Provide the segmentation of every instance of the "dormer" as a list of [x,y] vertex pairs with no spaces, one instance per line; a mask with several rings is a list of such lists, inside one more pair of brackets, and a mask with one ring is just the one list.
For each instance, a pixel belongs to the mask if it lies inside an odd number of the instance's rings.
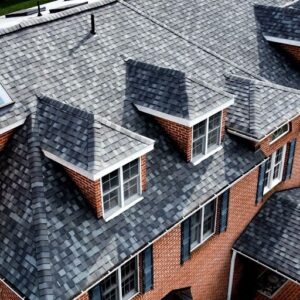
[[68,174],[78,187],[98,218],[102,217],[107,221],[121,213],[142,199],[142,193],[146,188],[146,154],[154,148],[154,141],[145,137],[130,131],[105,119],[41,95],[38,106],[38,119],[41,137],[41,147],[45,156],[63,166]]
[[235,105],[230,108],[228,112],[228,117],[227,128],[228,132],[249,141],[256,149],[260,148],[268,157],[271,153],[281,145],[287,142],[299,129],[300,97],[300,91],[298,90],[275,84],[265,81],[256,80],[239,76],[230,75],[226,77],[226,81],[227,91],[235,96]]
[[13,110],[16,108],[12,107],[14,103],[11,97],[6,90],[3,85],[0,84],[0,151],[3,149],[15,130],[15,129],[21,125],[25,122],[25,118],[24,115],[19,114],[19,115]]
[[130,59],[126,60],[127,74],[127,86],[126,95],[134,104],[138,110],[153,117],[162,127],[175,143],[184,156],[187,161],[197,164],[217,151],[221,148],[221,142],[224,135],[226,112],[227,108],[234,103],[233,96],[200,80],[188,76],[184,73],[180,71],[160,67],[136,61]]
[[257,5],[255,7],[255,14],[260,24],[264,38],[275,46],[279,47],[281,49],[285,52],[294,60],[300,63],[300,37],[299,33],[300,27],[300,3],[299,1],[290,5],[282,7],[271,6]]

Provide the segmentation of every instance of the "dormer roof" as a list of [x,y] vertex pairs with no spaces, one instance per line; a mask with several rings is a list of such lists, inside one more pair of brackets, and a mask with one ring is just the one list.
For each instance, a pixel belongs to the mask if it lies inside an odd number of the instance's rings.
[[206,118],[206,114],[212,114],[226,108],[234,103],[234,97],[220,89],[213,86],[201,80],[193,78],[181,71],[157,66],[129,59],[126,61],[127,69],[127,87],[126,92],[129,99],[133,101],[136,106],[140,111],[172,121],[187,126],[191,126]]
[[259,22],[262,29],[263,34],[267,40],[276,42],[280,42],[279,38],[283,44],[285,40],[296,41],[300,42],[300,4],[295,2],[292,6],[279,7],[275,6],[255,5],[255,14]]
[[287,122],[298,114],[300,113],[300,90],[293,89],[265,81],[261,81],[232,75],[226,76],[227,91],[235,95],[235,105],[230,108],[228,114],[228,126],[229,128],[242,133],[257,140],[261,139],[267,135],[273,130]]
[[55,100],[49,97],[41,95],[39,96],[38,115],[40,130],[40,135],[43,137],[41,143],[43,152],[50,158],[66,166],[91,179],[98,179],[109,172],[133,159],[139,157],[152,150],[154,146],[154,141],[150,139],[130,131],[105,119],[104,118]]

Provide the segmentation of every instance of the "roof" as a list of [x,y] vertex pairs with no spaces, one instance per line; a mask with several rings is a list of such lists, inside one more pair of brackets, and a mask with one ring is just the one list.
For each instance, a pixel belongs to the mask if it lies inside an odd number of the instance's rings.
[[[203,203],[262,161],[264,155],[253,151],[236,139],[226,136],[223,149],[196,166],[187,163],[174,147],[171,141],[150,118],[136,110],[133,102],[126,92],[127,69],[123,57],[128,57],[147,64],[178,71],[197,81],[209,83],[211,89],[225,89],[225,72],[258,78],[262,76],[275,82],[292,86],[299,86],[300,76],[282,55],[269,47],[256,31],[252,4],[247,0],[236,2],[226,0],[209,2],[205,1],[185,1],[187,12],[192,4],[192,24],[196,30],[195,35],[181,33],[191,27],[182,7],[182,1],[135,1],[100,1],[92,5],[83,6],[50,16],[26,21],[13,28],[1,31],[0,81],[15,103],[0,111],[0,124],[10,124],[19,118],[27,118],[26,122],[14,135],[0,156],[0,237],[0,273],[23,294],[32,299],[41,299],[47,296],[57,299],[71,298],[89,286],[142,247],[157,237]],[[49,138],[41,134],[46,127],[43,123],[43,114],[53,120],[52,114],[41,108],[44,102],[36,99],[40,93],[80,110],[81,115],[94,113],[102,123],[106,120],[121,127],[156,141],[155,149],[147,155],[147,188],[143,200],[108,222],[96,219],[85,203],[84,199],[60,165],[48,159],[39,150],[44,144],[60,155],[65,153],[52,144],[52,130]],[[164,7],[172,7],[164,20],[157,11],[156,17],[162,21],[146,16],[151,12],[149,5],[163,13]],[[184,26],[183,19],[175,13],[179,9],[186,20],[186,26],[173,28],[169,18],[175,18]],[[90,35],[90,13],[95,15],[97,35]],[[56,120],[58,127],[57,136],[61,136],[62,120]],[[73,159],[80,151],[68,152],[68,158]],[[85,157],[78,156],[78,163],[84,164]],[[215,33],[208,32],[213,28],[212,19],[214,19]],[[76,132],[78,122],[71,126]],[[207,40],[203,40],[202,34],[206,34]],[[219,47],[212,44],[215,39]],[[202,33],[198,30],[204,24]]]
[[232,248],[246,255],[293,280],[300,283],[300,236],[299,238],[300,225],[299,221],[300,217],[300,188],[279,192],[272,195],[260,211],[246,228],[234,244]]
[[255,80],[242,77],[229,75],[227,78],[227,91],[235,96],[235,106],[228,111],[228,122],[227,126],[232,129],[242,132],[253,138],[260,139],[267,135],[273,130],[292,118],[298,115],[300,111],[300,90],[292,89],[279,85],[264,81]]
[[129,59],[126,61],[127,71],[127,89],[126,91],[128,98],[138,105],[144,107],[173,116],[188,120],[193,120],[200,116],[204,115],[225,105],[233,104],[233,96],[203,81],[191,78],[187,74],[173,69],[163,68],[153,65],[147,64]]
[[300,41],[299,31],[300,29],[300,8],[299,4],[294,4],[294,5],[282,7],[273,6],[255,5],[255,13],[262,29],[262,31],[265,36],[269,36],[284,39],[292,40],[296,41]]
[[113,166],[131,156],[142,152],[149,152],[149,145],[153,147],[154,141],[126,129],[92,113],[85,112],[79,109],[45,96],[40,96],[38,108],[38,116],[40,133],[43,138],[41,142],[42,149],[56,156],[64,161],[73,165],[79,172],[83,170],[88,172],[91,177],[96,176],[100,171],[103,175],[104,170]]

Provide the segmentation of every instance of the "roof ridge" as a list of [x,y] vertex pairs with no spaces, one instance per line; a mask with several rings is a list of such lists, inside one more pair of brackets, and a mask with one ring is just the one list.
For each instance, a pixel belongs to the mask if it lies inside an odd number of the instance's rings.
[[240,75],[232,74],[225,74],[225,77],[229,77],[236,78],[240,80],[252,82],[257,85],[262,86],[273,88],[279,90],[285,91],[297,94],[300,94],[300,90],[288,87],[281,85],[268,81],[263,81],[255,79],[245,77]]
[[95,137],[94,118],[94,114],[92,118],[89,122],[88,129],[88,133],[87,152],[87,166],[88,170],[89,170],[93,169],[95,160]]
[[38,18],[30,18],[19,23],[19,24],[6,28],[4,28],[0,29],[0,36],[14,32],[23,29],[50,22],[60,19],[86,11],[90,10],[111,4],[117,2],[116,0],[99,0],[98,2],[90,3],[72,8],[70,8],[70,9],[53,14],[42,16]]
[[49,237],[45,199],[45,193],[42,166],[42,156],[40,148],[39,128],[38,128],[35,111],[28,118],[29,126],[27,136],[28,134],[28,159],[31,170],[30,174],[31,182],[32,206],[33,214],[33,221],[35,236],[36,265],[38,277],[38,299],[54,299],[53,287],[52,268]]
[[194,41],[193,41],[188,37],[174,29],[156,19],[156,18],[144,12],[132,5],[123,0],[117,0],[119,3],[134,11],[142,16],[146,18],[165,29],[181,38],[197,47],[206,52],[210,54],[232,66],[249,75],[262,80],[267,80],[262,77],[252,73],[236,64],[214,51]]

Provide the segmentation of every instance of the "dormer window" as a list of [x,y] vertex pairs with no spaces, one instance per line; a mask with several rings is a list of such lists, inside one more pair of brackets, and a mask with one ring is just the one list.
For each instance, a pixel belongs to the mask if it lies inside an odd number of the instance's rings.
[[12,100],[2,85],[0,83],[0,108],[4,106],[8,105],[8,104],[13,102]]
[[278,129],[272,133],[271,138],[271,142],[269,143],[273,143],[279,139],[287,133],[289,132],[289,125],[288,123],[282,126]]
[[220,136],[221,136],[221,114],[223,113],[219,112],[202,121],[199,123],[193,126],[193,146],[192,153],[193,155],[192,162],[196,163],[206,158],[207,156],[212,154],[218,150],[221,142]]
[[125,165],[105,176],[102,179],[103,200],[104,214],[105,219],[109,218],[109,219],[135,203],[141,199],[141,191],[140,164],[140,159],[136,159],[131,162]]

